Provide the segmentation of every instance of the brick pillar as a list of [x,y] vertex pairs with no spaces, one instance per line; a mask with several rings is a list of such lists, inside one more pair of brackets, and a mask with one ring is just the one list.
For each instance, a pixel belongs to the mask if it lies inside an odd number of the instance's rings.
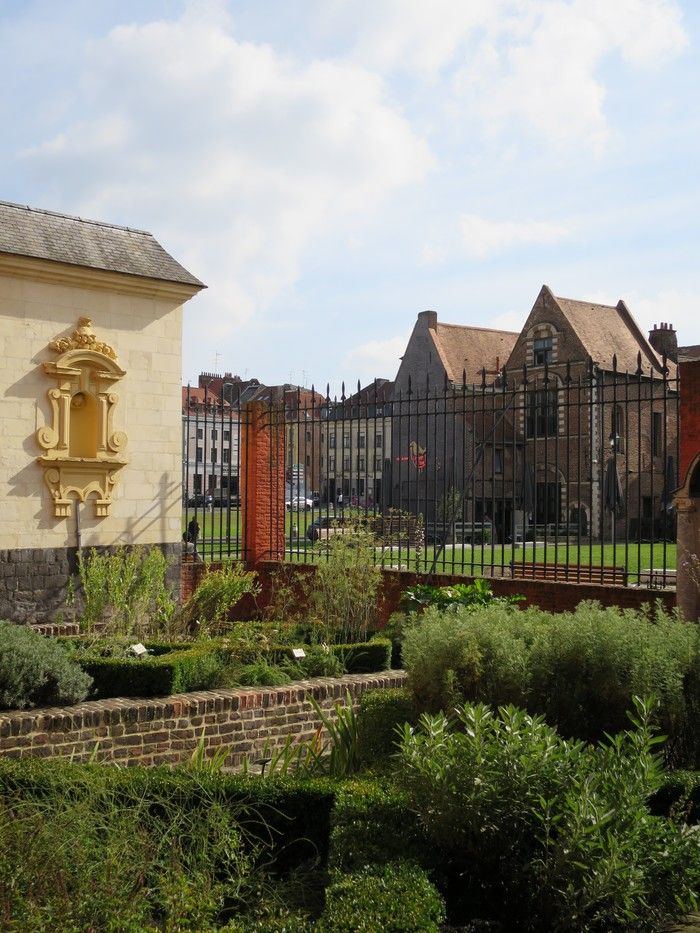
[[675,494],[674,501],[677,511],[677,606],[684,618],[694,622],[698,621],[698,611],[700,607],[700,596],[698,592],[698,565],[693,566],[691,555],[700,555],[700,497],[697,478],[700,467],[700,346],[679,348],[680,404],[680,448],[679,475],[682,484]]
[[245,405],[241,413],[241,426],[242,430],[240,454],[241,496],[241,518],[243,525],[243,557],[247,566],[254,567],[264,560],[280,560],[284,559],[285,535],[285,473],[284,450],[284,415],[262,402],[252,402]]

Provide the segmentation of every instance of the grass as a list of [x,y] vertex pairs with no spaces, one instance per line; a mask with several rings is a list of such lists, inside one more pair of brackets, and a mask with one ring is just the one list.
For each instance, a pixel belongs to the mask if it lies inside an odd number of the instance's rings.
[[[562,564],[589,566],[623,567],[628,571],[630,584],[637,582],[639,570],[658,569],[675,570],[677,553],[675,542],[642,543],[630,542],[626,548],[624,541],[616,544],[582,544],[579,549],[575,543],[542,545],[484,545],[448,547],[439,554],[435,568],[437,572],[469,576],[491,576],[491,568],[509,570],[511,562]],[[196,511],[200,527],[199,550],[206,561],[240,557],[242,524],[238,510],[214,509],[210,512]],[[285,512],[285,559],[293,563],[316,563],[323,559],[324,545],[306,539],[307,526],[326,511],[322,508],[309,511]],[[415,551],[396,548],[385,554],[385,566],[396,566],[424,573],[430,571],[436,550],[430,544],[417,559]],[[189,510],[188,519],[193,517],[195,511]],[[183,513],[183,532],[187,526]],[[352,510],[347,508],[345,514],[348,518]]]

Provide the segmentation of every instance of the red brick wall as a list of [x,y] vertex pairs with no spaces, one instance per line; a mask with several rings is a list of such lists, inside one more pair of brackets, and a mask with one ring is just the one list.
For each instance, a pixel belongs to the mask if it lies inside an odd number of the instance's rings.
[[695,457],[700,451],[700,403],[700,361],[679,363],[681,386],[680,414],[681,425],[679,475],[681,486],[685,481],[689,466]]
[[252,761],[259,756],[268,740],[274,748],[282,746],[287,736],[311,737],[322,724],[308,699],[310,694],[331,717],[336,703],[344,704],[347,692],[356,707],[362,694],[371,689],[401,687],[407,676],[402,672],[384,672],[375,674],[349,675],[335,679],[318,678],[278,688],[209,691],[179,695],[161,699],[113,699],[83,703],[72,707],[0,713],[0,757],[70,757],[79,762],[95,758],[100,761],[116,761],[128,765],[178,764],[189,760],[203,736],[206,753],[211,756],[221,747],[229,749],[225,765],[236,768],[247,753]]

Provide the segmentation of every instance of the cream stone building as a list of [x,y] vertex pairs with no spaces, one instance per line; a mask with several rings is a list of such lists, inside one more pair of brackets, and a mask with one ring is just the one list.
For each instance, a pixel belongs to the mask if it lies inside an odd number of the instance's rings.
[[181,337],[183,304],[205,286],[178,263],[146,232],[0,202],[0,617],[26,621],[51,618],[61,609],[69,576],[75,570],[77,549],[123,545],[157,545],[178,556],[181,539]]

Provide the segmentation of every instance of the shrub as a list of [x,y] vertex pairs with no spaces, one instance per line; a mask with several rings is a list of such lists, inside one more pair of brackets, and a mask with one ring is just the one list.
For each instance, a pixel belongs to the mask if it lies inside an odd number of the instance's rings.
[[389,933],[437,933],[445,914],[443,901],[423,870],[409,862],[393,862],[378,868],[366,868],[348,875],[336,875],[326,890],[326,908],[315,929],[329,933],[375,933],[380,930]]
[[165,582],[168,562],[159,547],[143,548],[138,546],[133,548],[120,547],[112,553],[101,553],[93,548],[79,563],[83,607],[79,622],[82,630],[90,632],[99,626],[103,634],[129,634],[142,639],[149,635],[154,636],[167,631],[175,608],[175,601]]
[[375,550],[376,540],[370,531],[358,525],[349,527],[344,534],[332,536],[327,543],[327,558],[319,562],[311,585],[310,600],[310,612],[317,617],[324,627],[324,642],[332,643],[364,642],[378,615],[378,599],[382,578],[381,568],[375,563]]
[[181,619],[185,626],[204,634],[228,617],[230,612],[244,595],[249,593],[256,595],[259,591],[259,585],[255,582],[256,572],[246,571],[241,563],[233,562],[225,562],[219,569],[208,571],[202,578],[193,594],[181,611]]
[[482,578],[478,578],[469,583],[460,583],[447,586],[437,586],[429,584],[417,584],[406,589],[402,596],[401,603],[402,608],[408,612],[422,611],[431,605],[444,610],[454,606],[476,608],[494,603],[500,606],[515,606],[525,598],[521,596],[509,596],[501,597],[494,595],[490,584]]
[[431,711],[448,710],[465,699],[526,705],[528,680],[526,630],[520,618],[526,613],[513,613],[500,607],[493,606],[476,611],[458,609],[446,614],[435,608],[428,608],[421,618],[406,629],[402,651],[403,662],[409,676],[409,686],[415,697],[419,709]]
[[346,781],[338,788],[332,813],[329,855],[329,868],[337,872],[353,872],[371,865],[376,866],[404,858],[423,864],[429,851],[427,840],[420,825],[411,811],[406,793],[387,782],[370,781],[366,779]]
[[129,696],[147,697],[168,695],[209,688],[218,683],[225,658],[215,642],[210,644],[204,643],[186,647],[181,644],[156,646],[147,641],[147,646],[159,653],[141,658],[112,656],[99,656],[99,646],[75,651],[73,657],[94,682],[91,694],[94,698]]
[[363,764],[370,765],[384,760],[396,752],[399,739],[399,729],[407,722],[413,726],[418,719],[412,694],[408,689],[392,689],[390,690],[371,690],[361,696],[358,716],[358,732],[359,754]]
[[68,787],[63,789],[55,779],[45,782],[43,792],[27,783],[31,770],[18,773],[25,782],[12,785],[5,768],[0,807],[0,927],[24,933],[55,930],[161,929],[176,930],[214,930],[230,909],[254,900],[258,883],[252,872],[257,847],[245,844],[240,825],[244,807],[225,800],[214,782],[197,782],[198,806],[179,799],[165,783],[154,782],[146,794],[128,793],[129,779],[114,778],[109,768],[71,776],[69,768],[59,768],[60,775],[68,778]]
[[64,648],[54,640],[44,637],[24,626],[14,625],[8,622],[0,622],[0,709],[23,709],[34,706],[48,706],[78,703],[85,698],[92,680],[68,655]]
[[565,735],[592,741],[625,728],[633,696],[654,694],[659,702],[658,715],[662,730],[669,736],[666,752],[669,762],[695,764],[700,746],[700,739],[694,726],[700,701],[700,662],[698,629],[669,616],[658,606],[652,621],[650,612],[601,607],[594,603],[581,603],[573,613],[552,614],[532,607],[517,613],[493,605],[474,611],[459,608],[445,614],[431,608],[405,632],[403,659],[418,706],[426,711],[447,710],[466,699],[487,702],[495,706],[511,703],[543,715]]
[[650,726],[650,707],[637,701],[638,719],[634,728],[597,747],[565,740],[541,719],[509,706],[495,715],[486,705],[466,705],[457,712],[459,729],[453,730],[444,714],[423,717],[417,733],[406,727],[402,742],[402,767],[399,774],[413,807],[434,844],[446,851],[465,874],[466,884],[484,897],[493,912],[504,906],[503,921],[518,918],[520,929],[621,930],[657,930],[663,921],[693,909],[700,876],[700,844],[696,833],[650,814],[647,799],[662,781]]

